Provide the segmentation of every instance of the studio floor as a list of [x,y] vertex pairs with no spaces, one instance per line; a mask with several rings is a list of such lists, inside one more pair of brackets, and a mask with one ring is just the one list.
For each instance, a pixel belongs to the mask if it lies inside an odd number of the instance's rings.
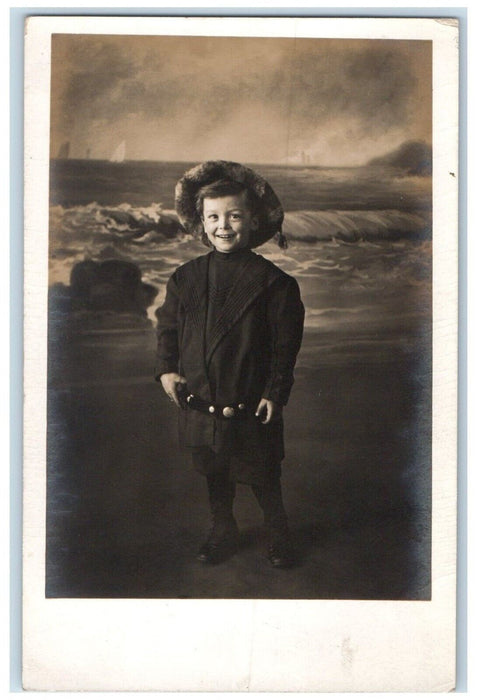
[[286,452],[281,481],[298,563],[290,570],[276,570],[268,563],[260,510],[249,487],[239,484],[234,509],[241,533],[239,553],[217,566],[202,565],[195,557],[210,527],[205,479],[192,470],[188,455],[178,450],[175,409],[165,398],[159,385],[151,379],[152,334],[114,336],[71,339],[50,355],[46,579],[46,597],[343,599],[418,600],[430,598],[430,373],[421,356],[396,352],[364,359],[321,362],[312,349],[312,339],[306,336],[290,404],[285,408]]

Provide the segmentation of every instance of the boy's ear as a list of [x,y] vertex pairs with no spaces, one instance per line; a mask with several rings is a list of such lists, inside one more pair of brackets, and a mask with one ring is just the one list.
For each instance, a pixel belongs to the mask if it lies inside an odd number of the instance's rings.
[[259,220],[258,216],[253,216],[251,222],[251,230],[255,231],[258,229],[259,225]]

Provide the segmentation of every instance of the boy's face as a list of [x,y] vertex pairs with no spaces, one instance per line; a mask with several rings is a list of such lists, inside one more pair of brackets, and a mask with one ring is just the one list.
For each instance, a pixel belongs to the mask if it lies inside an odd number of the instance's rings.
[[202,222],[209,241],[220,253],[230,253],[248,246],[250,238],[250,234],[258,229],[258,218],[252,214],[245,191],[238,194],[214,198],[204,198]]

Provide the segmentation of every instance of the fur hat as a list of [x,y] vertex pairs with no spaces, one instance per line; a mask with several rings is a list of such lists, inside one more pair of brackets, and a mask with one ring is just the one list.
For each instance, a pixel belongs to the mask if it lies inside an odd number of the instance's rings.
[[207,161],[188,170],[178,182],[175,191],[175,207],[180,220],[186,231],[200,237],[203,233],[203,227],[201,219],[196,207],[196,198],[201,188],[223,179],[231,180],[244,185],[253,194],[258,205],[256,213],[259,220],[258,230],[251,235],[250,247],[254,248],[274,237],[282,248],[286,247],[286,240],[281,231],[284,215],[283,209],[277,196],[266,180],[247,167],[235,162],[217,160],[219,161]]

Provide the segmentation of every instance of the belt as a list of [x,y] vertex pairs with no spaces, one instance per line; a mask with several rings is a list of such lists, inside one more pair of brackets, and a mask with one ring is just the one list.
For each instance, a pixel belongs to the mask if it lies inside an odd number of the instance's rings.
[[212,416],[218,418],[230,419],[244,417],[247,412],[247,407],[243,402],[224,405],[208,402],[193,394],[189,393],[183,393],[181,399],[181,405],[186,406],[190,408]]

